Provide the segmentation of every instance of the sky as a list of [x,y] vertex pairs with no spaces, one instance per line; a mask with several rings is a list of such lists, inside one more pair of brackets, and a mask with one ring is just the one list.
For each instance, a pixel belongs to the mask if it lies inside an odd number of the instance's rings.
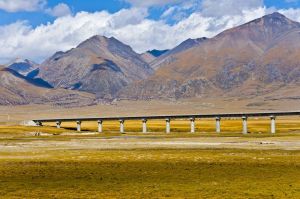
[[96,34],[108,37],[114,37],[131,46],[136,52],[140,53],[154,49],[169,49],[174,47],[189,38],[212,37],[225,30],[271,13],[277,11],[296,21],[300,21],[300,0],[0,0],[0,64],[6,64],[17,58],[25,58],[40,63],[58,51],[66,51],[77,46],[81,42]]

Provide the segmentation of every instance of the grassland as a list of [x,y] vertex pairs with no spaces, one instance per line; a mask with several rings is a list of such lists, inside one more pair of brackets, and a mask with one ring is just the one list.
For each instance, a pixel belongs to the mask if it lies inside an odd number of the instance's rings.
[[[165,134],[165,121],[148,120],[148,134],[141,134],[141,121],[126,121],[125,126],[126,134],[120,134],[118,121],[103,122],[104,133],[88,134],[97,131],[97,122],[82,122],[82,133],[76,132],[76,123],[63,123],[61,129],[57,129],[53,123],[48,123],[42,127],[0,126],[0,192],[1,198],[296,198],[300,198],[300,152],[299,148],[300,134],[300,120],[296,118],[277,118],[277,134],[270,135],[270,121],[266,119],[254,119],[249,120],[249,135],[242,135],[242,120],[222,120],[222,134],[215,133],[215,120],[198,120],[195,134],[188,133],[190,128],[188,120],[177,120],[171,122],[172,131],[170,135]],[[279,143],[279,148],[274,144],[260,145],[259,141]],[[34,132],[41,132],[42,136],[36,137]],[[226,145],[214,145],[223,141]],[[248,147],[238,148],[248,143]],[[298,147],[291,150],[293,144]],[[196,143],[208,144],[202,146]]]
[[222,150],[109,150],[93,151],[81,150],[26,153],[9,154],[1,152],[0,171],[0,190],[1,198],[300,198],[300,151],[267,151],[227,150]]

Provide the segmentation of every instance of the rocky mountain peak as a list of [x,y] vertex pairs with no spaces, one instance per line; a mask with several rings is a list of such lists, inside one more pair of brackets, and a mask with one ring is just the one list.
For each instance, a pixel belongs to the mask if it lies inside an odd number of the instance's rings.
[[295,28],[300,28],[300,23],[293,21],[281,14],[277,12],[274,12],[274,13],[267,15],[264,16],[258,19],[257,19],[245,24],[245,26],[259,27],[266,29],[272,29],[274,32],[275,30],[280,31],[289,30]]
[[198,45],[207,40],[209,39],[205,37],[201,37],[201,38],[192,39],[190,38],[184,41],[175,48],[171,51],[174,51],[172,52],[173,54],[175,50],[176,52],[177,53],[190,48]]
[[91,37],[81,43],[76,47],[78,48],[83,47],[87,45],[98,44],[98,45],[101,44],[105,44],[107,42],[108,38],[104,36],[96,35],[95,35]]
[[133,51],[131,47],[112,37],[109,38],[104,36],[96,35],[79,44],[76,48],[75,48],[63,53],[57,53],[49,59],[42,63],[39,72],[38,77],[44,79],[54,87],[59,88],[64,88],[85,91],[96,94],[100,99],[109,99],[113,98],[117,91],[132,82],[144,79],[153,73],[152,69],[142,57],[142,56]]
[[277,12],[270,14],[254,20],[240,26],[232,28],[221,33],[214,38],[214,40],[218,40],[221,38],[231,37],[229,39],[235,41],[240,40],[251,41],[255,43],[263,49],[265,48],[276,39],[284,34],[300,28],[300,23],[293,21],[289,19],[283,15]]

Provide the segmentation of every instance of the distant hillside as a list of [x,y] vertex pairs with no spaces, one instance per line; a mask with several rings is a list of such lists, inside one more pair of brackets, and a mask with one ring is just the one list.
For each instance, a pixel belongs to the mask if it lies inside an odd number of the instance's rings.
[[200,45],[209,39],[204,37],[203,38],[193,39],[189,39],[184,41],[174,48],[170,50],[169,50],[162,54],[156,59],[151,62],[151,67],[155,69],[159,68],[162,65],[168,64],[174,61],[175,60],[174,55],[194,47]]
[[76,91],[72,91],[61,89],[53,89],[47,88],[42,84],[40,82],[36,82],[26,77],[21,75],[15,71],[11,69],[7,68],[2,68],[0,71],[0,105],[12,105],[35,104],[51,104],[59,106],[79,106],[90,105],[94,103],[94,96],[90,94],[85,93]]
[[118,91],[129,84],[135,81],[146,79],[149,75],[153,74],[152,68],[145,62],[141,56],[133,51],[131,47],[122,43],[116,39],[99,36],[95,36],[78,45],[77,47],[66,52],[59,52],[54,55],[41,64],[37,76],[48,82],[55,88],[64,88],[89,92],[96,94],[97,97],[101,99],[113,99]]
[[11,69],[17,72],[22,75],[26,76],[29,73],[37,68],[38,68],[38,64],[34,63],[34,62],[27,59],[23,59],[17,58],[10,63],[6,65],[6,67]]
[[141,56],[141,57],[145,62],[149,64],[155,60],[157,58],[148,52],[144,52],[146,53],[142,53]]
[[154,50],[146,51],[155,57],[158,57],[168,52],[169,50],[168,49],[164,50],[160,50],[152,49]]

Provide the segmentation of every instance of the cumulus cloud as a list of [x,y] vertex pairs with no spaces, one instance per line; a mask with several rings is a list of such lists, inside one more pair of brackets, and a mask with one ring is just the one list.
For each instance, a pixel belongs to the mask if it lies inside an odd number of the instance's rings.
[[25,11],[27,12],[40,11],[44,12],[55,17],[59,17],[69,15],[71,14],[71,10],[68,5],[64,3],[60,3],[55,6],[52,8],[47,8],[47,0],[0,0],[0,11],[1,9],[7,12],[16,12]]
[[56,7],[46,9],[45,11],[49,14],[56,17],[60,17],[64,16],[69,15],[71,14],[71,10],[68,5],[63,3],[60,3],[55,6]]
[[296,21],[300,22],[300,9],[297,9],[292,8],[288,9],[282,9],[278,11],[283,14],[289,18],[295,21]]
[[211,17],[204,17],[201,13],[197,12],[173,25],[168,24],[161,20],[157,21],[147,19],[147,11],[143,9],[132,8],[130,9],[124,9],[112,14],[105,11],[92,13],[84,12],[80,12],[73,16],[69,15],[58,18],[52,23],[38,26],[34,28],[24,21],[20,21],[6,26],[0,26],[0,44],[2,48],[0,48],[0,62],[6,62],[16,57],[22,57],[31,59],[37,61],[41,61],[57,51],[65,51],[77,46],[81,42],[90,37],[97,34],[109,37],[113,36],[125,43],[133,47],[133,49],[140,53],[150,49],[162,49],[171,48],[188,38],[211,37],[223,30],[238,25],[265,14],[265,8],[248,11],[234,17],[225,16],[218,19]]
[[216,17],[221,17],[225,15],[239,15],[243,13],[243,11],[247,10],[256,9],[260,7],[263,7],[263,0],[249,0],[245,1],[229,0],[221,0],[223,1],[217,0],[203,0],[201,6],[201,11],[205,17],[206,16],[211,17],[211,16]]
[[177,22],[187,17],[192,13],[199,11],[200,2],[196,0],[187,0],[183,2],[182,2],[172,5],[167,6],[167,7],[163,13],[162,12],[161,19],[162,19],[173,22]]
[[43,8],[47,2],[46,0],[0,0],[0,9],[4,10],[8,12],[29,11],[35,11]]
[[171,15],[176,11],[177,7],[173,6],[171,7],[170,7],[166,10],[165,10],[161,16],[161,18],[165,18],[170,16]]
[[125,26],[136,25],[143,22],[143,21],[148,15],[148,10],[144,8],[132,8],[130,9],[123,9],[116,13],[111,15],[109,20],[108,21],[110,27],[114,29],[118,29],[121,28]]

